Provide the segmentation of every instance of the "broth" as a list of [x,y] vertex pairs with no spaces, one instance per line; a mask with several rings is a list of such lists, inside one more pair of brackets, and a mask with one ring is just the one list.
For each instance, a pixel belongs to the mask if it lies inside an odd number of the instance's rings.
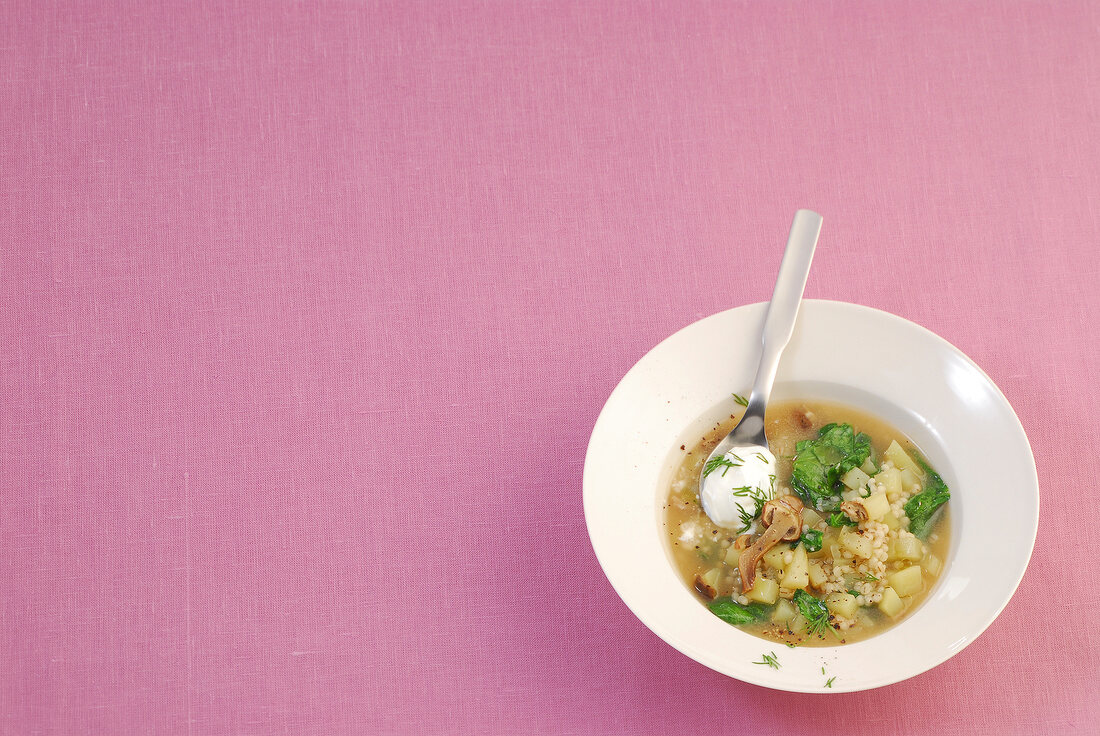
[[[663,523],[674,567],[699,600],[717,610],[711,599],[748,607],[763,618],[738,626],[756,636],[790,645],[829,646],[863,640],[897,624],[918,607],[932,589],[948,556],[950,538],[949,503],[938,510],[927,524],[922,539],[909,532],[905,504],[932,483],[933,470],[919,475],[922,454],[910,439],[884,421],[852,407],[816,400],[774,401],[766,414],[766,432],[777,461],[775,497],[795,493],[790,489],[797,442],[816,439],[824,426],[845,423],[870,437],[871,457],[880,465],[863,488],[847,493],[853,501],[865,491],[870,495],[885,494],[891,511],[880,520],[866,519],[855,524],[850,518],[845,526],[830,526],[827,514],[804,511],[804,532],[821,531],[821,549],[809,552],[814,543],[781,543],[760,562],[751,600],[741,593],[737,541],[741,530],[717,527],[707,516],[699,501],[699,478],[711,450],[738,423],[740,412],[706,430],[694,446],[686,446],[668,492]],[[807,592],[819,600],[828,597],[828,628],[801,628],[799,602],[808,603]],[[784,588],[785,573],[798,565],[798,556],[804,555],[811,572],[811,583],[796,589]],[[778,584],[778,597],[768,604],[769,593]],[[904,452],[901,456],[890,448],[894,441]],[[760,532],[760,519],[746,532]],[[917,468],[906,473],[906,458]],[[824,610],[815,602],[810,610]]]

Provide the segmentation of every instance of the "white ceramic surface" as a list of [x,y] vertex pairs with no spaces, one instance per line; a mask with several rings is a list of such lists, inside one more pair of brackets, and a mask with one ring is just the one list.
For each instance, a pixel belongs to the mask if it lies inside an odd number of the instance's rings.
[[[661,508],[681,443],[696,441],[703,427],[732,410],[732,392],[748,393],[758,359],[766,304],[755,304],[719,313],[688,326],[659,344],[630,370],[610,396],[594,427],[584,467],[584,509],[592,544],[608,579],[630,609],[663,640],[700,663],[740,680],[782,690],[831,693],[857,691],[894,683],[928,670],[962,650],[988,627],[1013,596],[1029,561],[1037,531],[1039,492],[1033,456],[1022,426],[1003,394],[971,360],[943,339],[914,323],[878,310],[840,302],[806,300],[779,370],[773,399],[804,397],[830,399],[858,407],[885,419],[916,441],[951,488],[952,547],[942,576],[925,603],[900,624],[869,640],[837,647],[794,649],[771,643],[722,622],[701,605],[673,570],[663,535]],[[782,666],[779,670],[751,663],[767,651],[775,651]],[[823,666],[834,681],[832,689],[824,688]]]

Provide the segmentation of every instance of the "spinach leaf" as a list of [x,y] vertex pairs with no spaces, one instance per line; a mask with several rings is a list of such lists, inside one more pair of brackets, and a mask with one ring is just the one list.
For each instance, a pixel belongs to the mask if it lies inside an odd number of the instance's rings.
[[803,534],[795,545],[796,547],[799,542],[803,545],[807,552],[817,552],[822,548],[823,540],[823,533],[815,529],[810,529]]
[[930,522],[938,509],[950,499],[950,493],[946,484],[942,479],[923,458],[917,456],[917,460],[926,472],[926,477],[923,490],[909,499],[904,506],[904,510],[910,521],[909,531],[922,539],[926,537],[931,528]]
[[858,522],[851,519],[841,511],[835,511],[828,517],[828,524],[833,527],[852,526],[858,526]]
[[827,500],[839,494],[839,478],[853,468],[861,466],[871,454],[871,440],[865,433],[856,433],[852,425],[831,423],[821,428],[817,439],[798,441],[792,470],[791,485],[807,505],[818,508]]
[[723,598],[715,600],[708,604],[709,610],[725,622],[735,625],[742,625],[765,619],[769,613],[771,607],[756,603],[742,605],[729,598]]
[[802,590],[796,590],[793,601],[801,614],[807,621],[810,632],[821,636],[827,629],[831,630],[829,619],[829,612],[824,602]]

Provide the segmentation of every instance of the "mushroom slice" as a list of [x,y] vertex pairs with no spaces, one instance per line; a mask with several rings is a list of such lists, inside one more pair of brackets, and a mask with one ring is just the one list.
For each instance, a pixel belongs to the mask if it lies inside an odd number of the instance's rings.
[[802,408],[795,413],[795,418],[801,428],[808,429],[812,427],[813,423],[812,419],[813,415],[808,409]]
[[853,521],[860,522],[869,520],[869,515],[866,506],[862,503],[854,501],[845,501],[840,506],[840,511]]
[[780,541],[793,541],[801,537],[801,512],[803,508],[802,501],[795,495],[786,495],[777,499],[766,502],[762,510],[761,518],[763,527],[771,526],[776,514],[787,514],[795,516],[799,523],[798,529],[782,537]]
[[712,600],[717,597],[717,590],[703,579],[701,575],[696,575],[694,582],[694,586],[697,591],[708,599]]
[[766,502],[762,511],[761,520],[766,529],[754,543],[742,551],[738,559],[738,564],[743,594],[752,590],[755,584],[756,568],[761,556],[781,541],[792,541],[800,537],[802,527],[801,512],[803,505],[797,497],[790,495]]

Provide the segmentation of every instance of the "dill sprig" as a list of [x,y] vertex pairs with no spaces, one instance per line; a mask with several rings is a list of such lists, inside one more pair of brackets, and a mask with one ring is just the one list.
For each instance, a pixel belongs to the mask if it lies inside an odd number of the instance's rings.
[[704,467],[703,475],[704,479],[719,468],[724,468],[721,475],[724,476],[730,468],[742,466],[743,462],[739,457],[730,452],[730,457],[722,456],[711,457],[706,463]]
[[745,485],[741,487],[735,488],[731,490],[732,495],[736,497],[758,497],[764,495],[763,491],[757,487]]
[[738,507],[738,514],[741,525],[737,533],[744,533],[749,529],[755,520],[761,516],[765,504],[769,499],[768,493],[761,488],[750,486],[743,486],[732,491],[732,495],[739,497],[753,499],[753,508]]
[[759,504],[757,508],[750,510],[743,507],[738,508],[739,518],[742,524],[738,531],[739,534],[746,532],[751,526],[755,520],[762,512],[762,504]]
[[754,661],[753,664],[765,665],[777,670],[780,669],[780,665],[774,652],[762,654],[762,661]]
[[822,601],[802,590],[796,590],[793,600],[801,615],[806,619],[809,633],[822,637],[828,631],[839,637],[839,636],[830,624],[829,611]]
[[828,620],[828,614],[826,613],[823,615],[819,614],[807,619],[808,629],[811,633],[822,637],[827,630],[832,630]]

